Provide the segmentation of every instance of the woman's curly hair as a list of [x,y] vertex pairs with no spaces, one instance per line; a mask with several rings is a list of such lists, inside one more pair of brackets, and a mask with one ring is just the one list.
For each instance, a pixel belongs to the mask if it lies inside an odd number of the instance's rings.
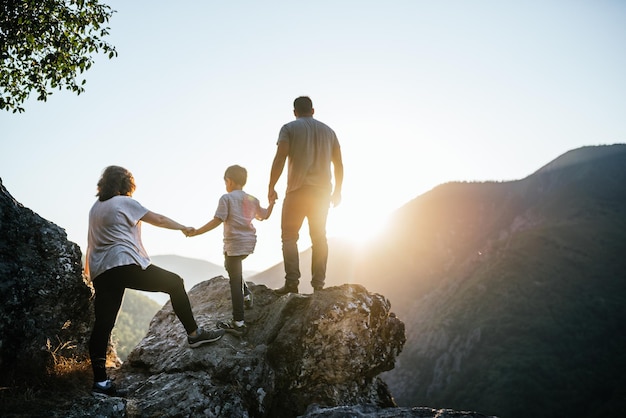
[[103,172],[101,177],[97,184],[98,190],[97,196],[101,202],[109,199],[114,196],[120,195],[127,196],[132,196],[136,188],[134,178],[131,172],[124,168],[119,166],[108,166]]

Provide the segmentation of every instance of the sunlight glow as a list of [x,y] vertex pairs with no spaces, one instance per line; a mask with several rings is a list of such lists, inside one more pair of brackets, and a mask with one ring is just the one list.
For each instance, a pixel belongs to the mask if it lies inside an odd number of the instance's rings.
[[380,211],[372,207],[366,209],[362,206],[358,204],[352,205],[347,204],[330,209],[327,225],[327,234],[329,238],[335,237],[344,239],[358,246],[363,245],[372,241],[384,231],[389,222],[390,215]]

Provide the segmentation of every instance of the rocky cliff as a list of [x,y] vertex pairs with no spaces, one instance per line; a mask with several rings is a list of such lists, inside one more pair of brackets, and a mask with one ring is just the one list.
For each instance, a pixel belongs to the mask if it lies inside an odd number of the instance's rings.
[[[485,417],[479,413],[448,410],[438,410],[426,407],[398,408],[386,385],[378,376],[380,372],[391,369],[404,343],[404,325],[390,310],[390,303],[383,296],[370,293],[360,285],[346,285],[330,288],[312,295],[288,295],[278,298],[267,286],[248,284],[255,295],[255,307],[245,313],[250,329],[246,337],[226,335],[218,342],[195,349],[188,348],[183,328],[167,303],[154,317],[147,335],[130,354],[126,363],[112,373],[118,385],[129,392],[122,398],[84,398],[75,403],[66,416],[79,417],[83,414],[113,416],[154,417],[158,416],[257,417],[395,417],[458,418]],[[229,284],[227,278],[217,277],[194,286],[189,293],[195,313],[200,323],[207,326],[230,318]]]
[[83,358],[87,356],[86,342],[92,324],[91,289],[83,280],[80,248],[68,240],[64,230],[24,207],[11,196],[0,180],[0,386],[10,386],[18,382],[34,382],[42,379],[54,366],[59,357]]
[[[130,390],[128,398],[141,415],[162,414],[166,416],[204,414],[219,416],[295,416],[303,413],[310,404],[333,405],[373,404],[383,407],[396,406],[387,387],[377,376],[381,372],[393,368],[395,359],[404,344],[404,324],[390,312],[390,303],[382,295],[371,294],[360,286],[348,285],[329,289],[313,295],[289,295],[279,298],[264,286],[250,285],[255,297],[255,307],[246,313],[250,330],[245,338],[226,336],[216,343],[196,349],[187,346],[184,330],[168,303],[153,319],[148,334],[132,352],[116,376],[119,385]],[[229,320],[231,311],[228,279],[217,277],[194,287],[189,293],[198,321],[208,326],[219,320]]]

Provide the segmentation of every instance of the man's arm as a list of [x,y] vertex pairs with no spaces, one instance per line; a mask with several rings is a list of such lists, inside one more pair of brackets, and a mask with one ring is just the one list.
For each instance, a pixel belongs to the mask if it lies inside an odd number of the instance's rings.
[[289,153],[289,143],[286,141],[282,141],[278,143],[277,149],[272,165],[271,169],[269,185],[268,190],[268,200],[271,204],[279,198],[275,190],[275,186],[283,171],[285,163]]
[[332,158],[332,162],[334,170],[334,181],[335,179],[334,189],[333,193],[331,197],[331,201],[334,207],[338,206],[341,202],[342,196],[341,197],[344,172],[342,158],[341,149],[338,144],[333,150]]

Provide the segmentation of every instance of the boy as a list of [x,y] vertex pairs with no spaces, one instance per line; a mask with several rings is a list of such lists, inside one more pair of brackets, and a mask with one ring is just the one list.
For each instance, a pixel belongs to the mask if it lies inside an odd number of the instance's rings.
[[233,309],[233,317],[231,321],[218,323],[218,327],[239,336],[246,334],[247,330],[244,320],[244,300],[247,307],[252,307],[252,295],[242,278],[242,262],[249,254],[253,253],[256,243],[256,231],[252,223],[253,219],[264,220],[270,217],[275,202],[270,202],[267,210],[261,207],[258,199],[248,194],[242,190],[247,181],[247,170],[239,165],[234,165],[227,168],[224,175],[224,179],[227,193],[221,196],[213,219],[200,228],[189,232],[187,236],[199,235],[209,231],[224,223],[224,246],[225,268],[229,276]]

